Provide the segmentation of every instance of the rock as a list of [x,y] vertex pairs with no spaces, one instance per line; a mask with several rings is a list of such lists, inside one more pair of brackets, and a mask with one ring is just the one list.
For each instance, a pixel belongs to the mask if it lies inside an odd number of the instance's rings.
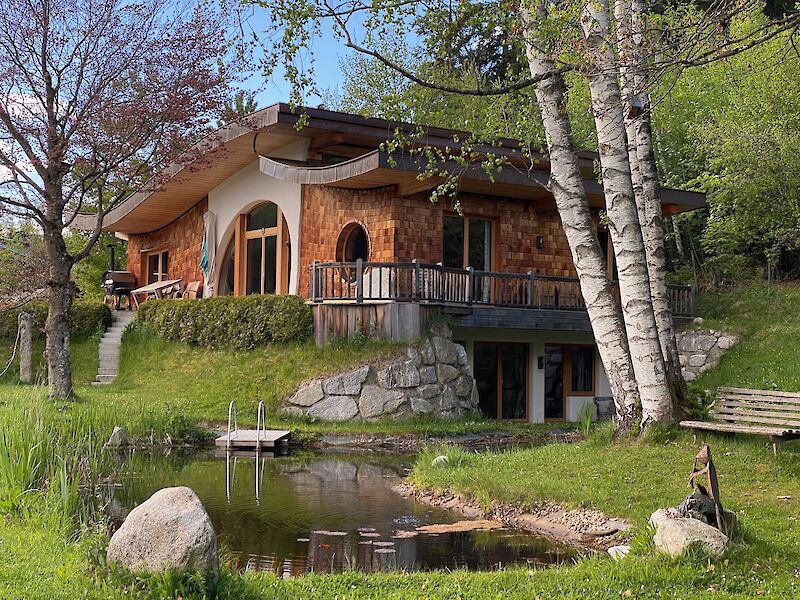
[[445,465],[449,463],[449,457],[446,455],[438,455],[440,456],[435,457],[432,462],[432,466],[436,466]]
[[693,319],[692,323],[696,326],[702,326],[703,322],[704,324],[704,319],[701,317],[697,317]]
[[347,396],[330,396],[313,405],[308,411],[308,416],[325,421],[347,421],[359,414],[359,408],[354,399]]
[[461,375],[455,383],[454,390],[457,396],[463,397],[467,397],[471,396],[473,384],[473,380],[469,377],[465,375]]
[[458,401],[455,393],[453,389],[448,387],[445,387],[439,396],[439,407],[442,412],[449,411],[458,407]]
[[302,387],[289,399],[289,403],[299,406],[310,406],[323,399],[324,395],[322,383],[319,381],[314,381]]
[[370,365],[365,365],[350,372],[343,374],[341,378],[343,390],[345,395],[358,395],[361,391],[361,387],[368,377],[370,370]]
[[681,517],[676,509],[659,509],[651,515],[650,521],[656,530],[654,538],[654,543],[659,550],[673,556],[678,556],[682,554],[690,547],[695,545],[699,546],[712,557],[720,557],[726,549],[728,537],[714,527],[696,519]]
[[631,549],[631,547],[627,545],[611,546],[607,551],[610,556],[615,560],[620,560],[626,556],[627,556]]
[[681,367],[685,367],[686,366],[688,362],[688,357],[684,354],[679,354],[679,362]]
[[429,414],[433,412],[434,408],[433,404],[427,400],[420,398],[412,397],[410,403],[411,401],[411,408],[413,413],[425,414]]
[[694,354],[689,357],[688,362],[689,366],[694,367],[700,367],[704,365],[706,361],[706,354]]
[[299,417],[306,416],[306,409],[302,407],[298,406],[287,406],[282,408],[282,413],[290,417]]
[[732,336],[724,335],[718,339],[717,344],[720,349],[724,350],[728,349],[737,343],[737,338]]
[[386,388],[410,388],[420,385],[420,373],[412,361],[408,360],[401,363],[397,363],[391,364],[378,371],[377,375],[378,383]]
[[436,359],[434,350],[432,345],[429,339],[426,339],[422,347],[420,352],[423,363],[427,365],[433,365]]
[[340,375],[326,379],[323,383],[323,389],[325,394],[332,395],[344,395],[344,386],[342,378]]
[[420,351],[416,348],[412,347],[408,347],[406,351],[407,356],[409,360],[413,363],[415,367],[419,368],[422,364],[422,359]]
[[448,342],[452,340],[452,332],[449,327],[446,323],[436,323],[430,326],[431,337],[439,337],[444,339]]
[[422,367],[424,368],[419,369],[420,383],[423,384],[435,384],[437,381],[436,369],[434,366]]
[[683,370],[682,368],[682,375],[683,377],[686,382],[690,382],[696,379],[697,375],[694,373],[684,368]]
[[441,392],[441,387],[435,384],[431,384],[429,385],[423,385],[417,388],[418,395],[425,399],[430,399],[436,396]]
[[716,336],[712,335],[699,335],[695,337],[695,343],[696,349],[706,352],[715,346],[717,342]]
[[210,519],[197,495],[188,487],[173,487],[163,489],[155,493],[146,501],[131,511],[121,527],[111,538],[107,553],[107,562],[120,564],[134,573],[157,573],[165,571],[195,571],[214,574],[218,573],[217,539]]
[[[405,398],[402,392],[394,390],[387,390],[377,385],[365,385],[362,389],[358,407],[362,417],[366,419],[379,417],[388,412],[392,412],[398,408]],[[387,404],[391,407],[387,410]]]
[[458,344],[454,344],[458,364],[462,367],[468,367],[468,359],[467,354],[465,349],[462,345]]
[[460,375],[460,371],[455,367],[448,364],[438,364],[436,367],[437,376],[439,383],[447,383],[454,380]]
[[123,448],[128,445],[128,441],[126,432],[122,428],[115,426],[109,439],[107,443],[106,442],[106,447],[113,448]]
[[444,337],[436,336],[431,339],[435,355],[436,361],[450,365],[457,364],[458,360],[454,344]]

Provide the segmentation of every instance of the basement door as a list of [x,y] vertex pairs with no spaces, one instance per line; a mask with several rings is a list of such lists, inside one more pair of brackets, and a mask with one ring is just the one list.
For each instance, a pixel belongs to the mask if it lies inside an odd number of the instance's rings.
[[484,416],[491,419],[528,420],[528,344],[515,343],[474,342],[474,371],[479,398],[479,405]]

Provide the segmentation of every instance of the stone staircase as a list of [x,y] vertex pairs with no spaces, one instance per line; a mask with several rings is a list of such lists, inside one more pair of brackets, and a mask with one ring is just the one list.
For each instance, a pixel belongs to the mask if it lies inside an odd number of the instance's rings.
[[122,332],[129,323],[135,319],[136,313],[131,311],[121,311],[117,310],[112,312],[113,320],[112,326],[108,328],[100,340],[99,349],[99,365],[96,380],[91,384],[96,385],[107,385],[113,382],[117,376],[119,363],[119,354]]

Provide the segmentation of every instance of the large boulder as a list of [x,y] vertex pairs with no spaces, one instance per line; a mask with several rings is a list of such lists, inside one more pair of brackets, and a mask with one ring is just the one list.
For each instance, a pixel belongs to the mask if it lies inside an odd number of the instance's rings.
[[217,539],[210,519],[197,495],[188,487],[174,487],[160,490],[143,503],[131,511],[121,527],[111,538],[107,553],[107,562],[118,564],[135,573],[157,573],[165,571],[196,571],[215,575],[218,571]]
[[359,408],[354,399],[348,396],[329,396],[326,398],[316,403],[308,411],[308,416],[325,421],[347,421],[355,417],[359,412]]
[[698,546],[711,556],[717,558],[723,555],[729,538],[716,528],[697,519],[683,517],[674,509],[659,509],[651,515],[650,521],[656,530],[654,541],[656,547],[661,551],[672,556],[679,556],[692,546]]

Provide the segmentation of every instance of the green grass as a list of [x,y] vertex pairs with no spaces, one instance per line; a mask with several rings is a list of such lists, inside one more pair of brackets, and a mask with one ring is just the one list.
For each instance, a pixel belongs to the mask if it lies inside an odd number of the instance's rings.
[[708,293],[698,297],[698,312],[706,319],[702,327],[733,332],[740,336],[740,343],[724,354],[718,367],[706,372],[692,386],[712,390],[721,385],[790,391],[800,391],[800,357],[797,352],[800,347],[800,287],[777,286],[770,288],[762,285],[749,287],[730,293]]

